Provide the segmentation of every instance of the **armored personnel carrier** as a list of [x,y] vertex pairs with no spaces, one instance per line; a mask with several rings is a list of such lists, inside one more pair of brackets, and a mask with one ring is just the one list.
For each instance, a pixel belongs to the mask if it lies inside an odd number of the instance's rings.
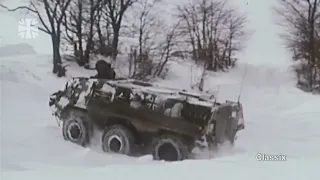
[[164,87],[154,84],[131,79],[111,80],[107,80],[88,78],[74,78],[66,83],[65,88],[51,95],[49,104],[55,117],[62,126],[62,133],[65,140],[84,146],[88,146],[96,129],[104,131],[101,138],[103,151],[131,155],[137,152],[148,154],[152,154],[155,160],[176,161],[189,159],[193,148],[206,146],[214,147],[223,142],[230,141],[233,145],[237,131],[244,129],[243,112],[241,103],[227,101],[222,103],[216,102],[215,96],[205,93],[199,94],[177,89]]

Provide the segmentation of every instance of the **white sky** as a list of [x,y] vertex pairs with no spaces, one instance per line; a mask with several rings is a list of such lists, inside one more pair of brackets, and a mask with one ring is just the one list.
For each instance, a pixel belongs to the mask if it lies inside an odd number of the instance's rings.
[[[247,43],[246,49],[243,52],[243,57],[241,57],[241,61],[246,61],[250,63],[268,64],[273,65],[275,64],[280,65],[287,64],[289,57],[278,34],[280,29],[275,23],[275,17],[270,7],[275,4],[276,0],[230,0],[242,11],[246,12],[248,17],[249,22],[248,27],[253,33]],[[30,40],[22,40],[17,34],[17,26],[19,19],[24,17],[24,14],[17,14],[5,12],[0,9],[0,20],[1,24],[0,29],[0,35],[1,43],[0,45],[20,43],[25,42],[31,44],[38,53],[52,53],[50,42],[50,38],[44,34],[40,34],[36,39]],[[20,4],[22,0],[0,0],[0,1],[5,1],[7,6],[14,7]],[[184,0],[164,0],[168,2],[175,3],[181,2]]]

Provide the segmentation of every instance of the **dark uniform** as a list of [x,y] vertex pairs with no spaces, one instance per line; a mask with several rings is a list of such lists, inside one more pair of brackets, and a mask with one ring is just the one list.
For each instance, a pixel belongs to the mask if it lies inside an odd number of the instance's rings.
[[95,78],[104,79],[115,79],[116,74],[114,70],[111,66],[111,64],[106,62],[107,61],[102,60],[98,60],[100,61],[97,61],[95,68],[97,70],[97,74],[93,77]]

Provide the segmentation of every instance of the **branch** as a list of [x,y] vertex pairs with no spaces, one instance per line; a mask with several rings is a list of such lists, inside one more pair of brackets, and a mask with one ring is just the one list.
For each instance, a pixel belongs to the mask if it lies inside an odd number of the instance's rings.
[[8,11],[14,12],[15,11],[25,9],[34,13],[37,13],[37,11],[26,6],[19,6],[13,9],[11,9],[6,6],[2,4],[0,4],[0,8],[1,7],[7,10]]
[[39,30],[48,34],[50,34],[52,33],[48,31],[44,28],[38,27]]
[[37,9],[35,4],[32,2],[31,3],[32,8],[33,7],[35,12],[33,13],[36,13],[42,25],[43,25],[45,29],[46,30],[42,32],[45,32],[51,35],[52,33],[52,32],[45,23],[42,17]]
[[61,24],[62,21],[64,16],[66,15],[66,11],[69,6],[69,5],[71,2],[71,0],[67,0],[69,1],[65,2],[64,6],[61,10],[62,13],[57,22],[59,24]]
[[45,27],[44,28],[40,28],[38,29],[48,34],[51,34],[51,32],[47,26],[46,25],[40,14],[36,8],[36,7],[31,1],[31,6],[36,9],[32,9],[32,8],[25,6],[19,6],[15,8],[11,9],[6,6],[2,4],[0,4],[0,7],[7,10],[7,11],[14,12],[19,10],[23,10],[24,9],[36,14],[40,20],[41,24]]

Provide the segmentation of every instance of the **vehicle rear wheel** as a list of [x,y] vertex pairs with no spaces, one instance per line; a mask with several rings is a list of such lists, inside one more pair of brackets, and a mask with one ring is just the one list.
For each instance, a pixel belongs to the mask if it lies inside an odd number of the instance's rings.
[[184,160],[189,158],[189,152],[188,148],[180,139],[173,136],[161,136],[159,139],[155,140],[153,147],[153,156],[154,160],[176,161],[179,161]]
[[83,146],[89,145],[92,134],[92,129],[90,125],[90,124],[86,118],[86,115],[82,112],[78,110],[74,110],[70,109],[64,119],[62,129],[62,133],[65,140],[70,141],[76,144]]
[[131,155],[135,140],[134,136],[130,129],[127,128],[121,125],[114,125],[105,129],[105,130],[102,136],[102,147],[103,151],[108,152],[112,152],[122,154]]

